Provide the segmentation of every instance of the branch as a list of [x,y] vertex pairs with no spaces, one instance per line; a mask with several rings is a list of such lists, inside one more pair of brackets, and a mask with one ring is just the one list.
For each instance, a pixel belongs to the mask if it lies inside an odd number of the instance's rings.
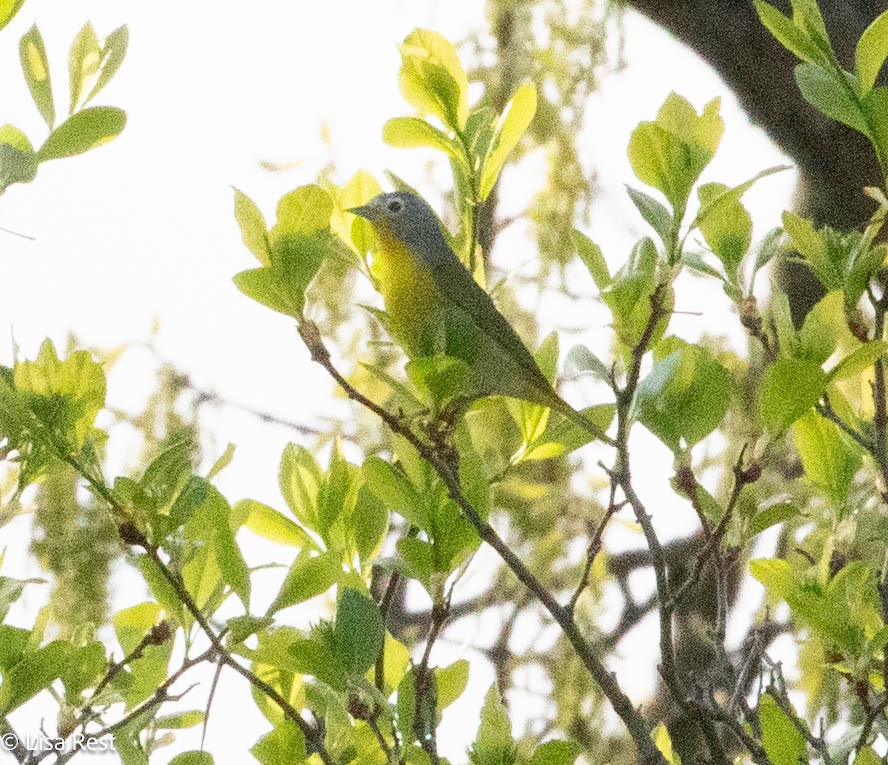
[[220,662],[230,667],[277,704],[287,718],[296,724],[312,747],[326,765],[333,765],[333,761],[324,744],[322,733],[303,719],[296,709],[273,687],[236,661],[223,644],[220,636],[215,632],[189,592],[179,575],[166,565],[160,556],[158,547],[150,541],[129,517],[125,510],[118,502],[112,491],[103,480],[94,476],[72,455],[58,443],[54,443],[59,457],[74,468],[88,482],[90,486],[109,506],[118,524],[118,533],[122,541],[130,545],[141,547],[174,591],[179,599],[207,637]]
[[747,470],[742,467],[746,446],[744,444],[737,462],[734,466],[733,471],[735,479],[733,489],[724,513],[714,531],[709,536],[697,557],[692,572],[676,591],[665,606],[670,616],[691,587],[697,582],[708,559],[717,548],[725,534],[737,503],[744,487],[748,484],[757,481],[761,475],[761,468],[754,462]]
[[[135,719],[170,700],[179,700],[195,686],[191,686],[180,694],[173,695],[169,693],[170,687],[192,668],[203,662],[213,660],[218,655],[212,647],[192,659],[185,659],[180,667],[161,684],[149,698],[115,723],[106,726],[91,736],[97,740],[112,734],[124,728]],[[61,765],[69,760],[79,753],[78,749],[74,748],[66,752],[57,755],[54,765]]]
[[568,612],[572,617],[578,599],[587,586],[594,561],[601,549],[603,536],[606,527],[611,518],[625,506],[625,502],[615,503],[615,495],[616,485],[612,482],[608,506],[603,517],[597,526],[587,549],[585,565],[580,579],[566,607]]
[[512,572],[539,600],[559,625],[580,659],[624,723],[638,750],[644,765],[665,765],[665,759],[653,744],[647,723],[621,688],[614,675],[608,671],[589,643],[585,639],[571,616],[494,530],[479,514],[463,493],[455,466],[437,450],[418,437],[403,418],[389,412],[362,394],[343,377],[334,366],[317,328],[312,322],[305,320],[299,325],[299,334],[311,355],[312,360],[321,365],[350,398],[378,416],[392,432],[405,438],[437,473],[452,499],[459,507],[482,539],[493,548]]
[[31,753],[27,747],[22,743],[20,738],[5,715],[0,716],[0,742],[2,742],[2,748],[13,756],[17,762],[23,764],[28,762]]

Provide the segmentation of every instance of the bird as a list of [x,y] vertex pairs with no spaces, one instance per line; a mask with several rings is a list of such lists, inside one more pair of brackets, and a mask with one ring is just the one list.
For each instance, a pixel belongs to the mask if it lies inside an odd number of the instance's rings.
[[598,438],[610,440],[601,429],[562,399],[556,392],[512,326],[496,307],[490,296],[476,281],[449,245],[436,214],[424,199],[411,192],[401,190],[377,195],[366,204],[347,211],[369,221],[379,243],[373,266],[388,318],[390,332],[411,360],[442,353],[464,362],[469,372],[469,389],[464,393],[470,399],[501,395],[548,407]]

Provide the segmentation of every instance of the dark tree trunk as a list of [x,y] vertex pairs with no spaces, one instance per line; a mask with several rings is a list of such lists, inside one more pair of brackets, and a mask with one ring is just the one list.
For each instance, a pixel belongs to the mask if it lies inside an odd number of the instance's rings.
[[[800,94],[793,75],[797,62],[759,22],[752,0],[627,0],[628,5],[648,17],[695,51],[713,67],[734,92],[749,115],[796,164],[801,174],[795,202],[796,209],[819,224],[841,229],[860,228],[873,211],[874,203],[861,192],[866,185],[883,185],[880,170],[872,148],[862,135],[819,114]],[[676,652],[683,671],[698,678],[710,671],[710,647],[705,627],[714,620],[715,599],[703,580],[689,601],[690,612],[677,614]],[[855,44],[868,24],[886,8],[886,0],[818,0],[834,47],[844,68],[853,70]],[[684,718],[662,687],[652,707],[667,720],[676,747],[685,761],[699,762],[707,750],[695,721]],[[824,292],[806,267],[785,263],[778,272],[779,281],[788,294],[797,325]],[[788,14],[789,0],[767,0]]]
[[[780,45],[760,23],[751,0],[628,0],[629,6],[645,15],[698,53],[720,74],[751,118],[796,162],[802,176],[795,203],[798,210],[818,223],[840,228],[859,227],[871,214],[874,204],[861,193],[864,186],[880,184],[880,173],[873,150],[862,135],[817,113],[800,95],[793,76],[797,60]],[[853,69],[855,44],[866,26],[886,8],[885,0],[819,0],[836,54],[846,69]],[[802,316],[822,292],[804,267],[784,271],[781,278],[790,295],[796,317]],[[784,12],[789,12],[789,0],[768,0]]]

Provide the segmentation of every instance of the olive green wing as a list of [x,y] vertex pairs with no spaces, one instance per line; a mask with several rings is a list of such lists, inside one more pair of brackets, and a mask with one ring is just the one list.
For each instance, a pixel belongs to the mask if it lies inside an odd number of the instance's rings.
[[[516,366],[527,383],[542,394],[544,399],[557,396],[549,382],[542,373],[532,355],[510,324],[498,310],[489,295],[478,284],[452,251],[448,251],[446,256],[442,254],[434,260],[432,268],[437,286],[448,302],[457,306],[468,316],[481,333],[503,351]],[[539,396],[529,398],[539,400]]]

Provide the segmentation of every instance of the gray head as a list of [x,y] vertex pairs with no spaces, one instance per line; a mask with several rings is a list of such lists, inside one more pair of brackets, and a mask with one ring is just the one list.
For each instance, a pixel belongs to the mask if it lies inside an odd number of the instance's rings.
[[452,253],[442,232],[439,220],[429,205],[421,198],[414,194],[404,191],[398,191],[378,195],[365,205],[348,210],[370,221],[385,246],[388,241],[405,245],[414,254],[419,255],[432,264],[440,258]]

